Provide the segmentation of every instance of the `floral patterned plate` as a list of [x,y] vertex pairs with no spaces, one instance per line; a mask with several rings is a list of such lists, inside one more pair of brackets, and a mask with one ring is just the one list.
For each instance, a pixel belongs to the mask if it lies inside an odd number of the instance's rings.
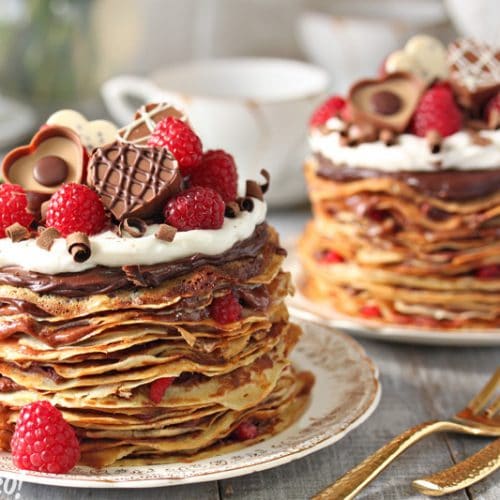
[[77,467],[69,474],[60,475],[21,471],[14,466],[8,453],[0,453],[0,476],[28,482],[69,487],[102,488],[143,488],[175,485],[223,479],[247,474],[267,469],[293,461],[334,443],[339,440],[369,417],[378,405],[381,391],[378,379],[378,370],[359,345],[346,335],[312,323],[299,321],[305,332],[292,356],[294,364],[300,369],[312,371],[316,378],[309,407],[299,421],[283,432],[267,440],[244,449],[191,463],[176,463],[172,464],[96,470],[86,467]]

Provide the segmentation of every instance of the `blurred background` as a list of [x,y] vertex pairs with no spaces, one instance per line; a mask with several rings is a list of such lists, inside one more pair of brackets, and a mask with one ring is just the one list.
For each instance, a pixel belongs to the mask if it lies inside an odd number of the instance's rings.
[[[413,33],[424,32],[435,35],[446,43],[457,34],[477,37],[496,45],[500,42],[498,25],[499,13],[498,0],[173,0],[0,0],[0,149],[27,138],[53,111],[63,107],[74,108],[93,118],[109,117],[121,125],[125,120],[124,114],[102,99],[102,84],[111,78],[123,74],[147,77],[158,87],[164,86],[160,75],[177,64],[192,60],[242,56],[259,56],[296,59],[312,63],[324,69],[330,80],[325,92],[345,92],[354,79],[375,74],[385,56],[402,45]],[[305,120],[299,133],[306,133]]]

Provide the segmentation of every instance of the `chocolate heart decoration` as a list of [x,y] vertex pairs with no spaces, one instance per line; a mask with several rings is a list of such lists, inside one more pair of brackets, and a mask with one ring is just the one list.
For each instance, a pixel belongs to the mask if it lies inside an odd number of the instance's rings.
[[490,98],[500,91],[500,50],[494,49],[489,45],[474,40],[463,38],[455,41],[448,46],[448,62],[450,73],[450,80],[460,103],[464,107],[477,110]]
[[379,129],[387,129],[399,133],[405,130],[419,101],[421,95],[425,88],[425,84],[412,74],[399,72],[387,75],[379,79],[359,81],[350,88],[349,95],[349,107],[352,122],[361,125],[370,124]]
[[112,123],[106,120],[95,120],[91,121],[87,120],[85,116],[75,110],[67,109],[63,109],[52,114],[47,121],[47,125],[57,125],[66,127],[72,130],[78,134],[83,145],[90,151],[95,148],[114,141],[117,136],[117,127]]
[[148,218],[160,214],[168,198],[180,191],[182,180],[177,163],[166,148],[157,148],[141,147],[128,143],[115,142],[94,150],[89,163],[88,184],[96,190],[105,206],[112,212],[116,219],[120,221],[128,217]]
[[[4,181],[11,184],[20,184],[28,193],[28,198],[34,200],[38,204],[47,199],[64,183],[76,182],[81,183],[85,177],[86,153],[77,134],[68,128],[57,126],[46,125],[34,135],[30,144],[16,148],[7,154],[2,163],[1,170]],[[31,206],[30,209],[35,211],[40,207]]]
[[145,146],[151,134],[155,128],[158,122],[170,116],[180,119],[183,121],[187,121],[186,117],[181,111],[169,104],[165,103],[150,103],[140,107],[134,117],[134,121],[122,128],[118,132],[118,137],[121,141],[131,143],[136,145]]

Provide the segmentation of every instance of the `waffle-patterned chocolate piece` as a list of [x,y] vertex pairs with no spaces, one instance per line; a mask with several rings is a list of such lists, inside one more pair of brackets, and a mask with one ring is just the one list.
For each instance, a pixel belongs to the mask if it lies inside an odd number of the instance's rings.
[[463,38],[455,41],[448,46],[448,61],[451,82],[462,105],[469,108],[474,108],[479,106],[500,90],[500,50],[495,49],[488,45],[471,39]]
[[104,204],[119,221],[131,216],[147,218],[159,214],[168,198],[180,190],[182,178],[177,167],[177,163],[170,153],[164,148],[142,148],[129,143],[124,143],[117,141],[95,150],[89,162],[88,175],[88,184],[96,190]]
[[120,129],[118,133],[119,140],[137,145],[146,146],[148,139],[158,123],[162,120],[170,116],[186,121],[185,115],[176,108],[166,103],[150,103],[140,107],[134,117],[134,121]]

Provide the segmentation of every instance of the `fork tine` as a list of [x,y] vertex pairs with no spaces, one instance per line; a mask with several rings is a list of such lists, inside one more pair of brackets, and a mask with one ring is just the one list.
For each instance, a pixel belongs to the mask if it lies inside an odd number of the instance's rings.
[[497,389],[496,388],[500,383],[500,367],[498,367],[494,374],[486,384],[476,396],[469,402],[467,406],[472,412],[475,415],[481,412],[484,408],[493,392]]
[[495,417],[496,415],[500,410],[500,396],[498,396],[484,411],[486,417],[491,418]]

